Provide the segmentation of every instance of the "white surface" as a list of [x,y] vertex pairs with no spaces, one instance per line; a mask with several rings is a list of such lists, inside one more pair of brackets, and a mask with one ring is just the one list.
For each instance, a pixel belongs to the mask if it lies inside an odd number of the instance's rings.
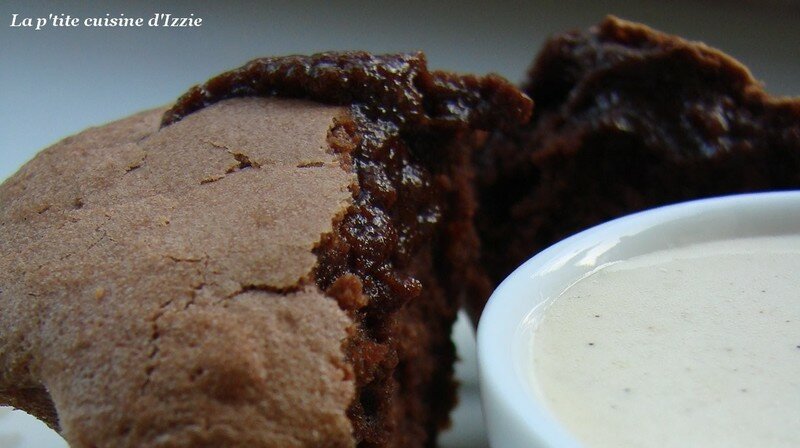
[[439,437],[439,448],[484,448],[488,446],[479,395],[475,334],[472,324],[465,313],[460,313],[453,329],[453,339],[456,345],[459,359],[455,366],[456,376],[461,385],[459,392],[459,402],[452,415],[453,426]]
[[21,411],[5,407],[0,407],[0,447],[5,448],[64,448],[68,446],[60,436],[49,428],[43,423],[31,416]]
[[551,247],[524,263],[497,288],[484,311],[478,330],[478,347],[481,394],[491,445],[504,448],[558,447],[562,448],[579,446],[544,405],[530,370],[533,333],[546,305],[572,284],[600,266],[663,249],[695,243],[738,238],[800,233],[800,192],[743,195],[696,201],[656,209],[624,217],[582,232]]

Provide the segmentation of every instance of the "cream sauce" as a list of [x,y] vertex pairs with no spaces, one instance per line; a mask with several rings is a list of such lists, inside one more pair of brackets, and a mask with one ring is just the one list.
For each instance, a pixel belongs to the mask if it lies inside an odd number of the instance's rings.
[[535,386],[557,418],[587,447],[800,447],[800,235],[720,241],[667,250],[604,266],[571,286],[549,305],[534,335],[532,372]]

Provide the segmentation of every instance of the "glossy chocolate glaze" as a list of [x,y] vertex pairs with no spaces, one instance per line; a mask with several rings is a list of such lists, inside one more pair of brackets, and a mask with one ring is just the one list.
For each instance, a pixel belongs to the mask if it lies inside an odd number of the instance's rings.
[[162,124],[168,125],[197,110],[227,98],[246,96],[279,96],[309,99],[326,103],[357,106],[369,119],[386,119],[398,126],[469,126],[474,128],[489,129],[508,127],[529,119],[532,103],[515,87],[497,75],[480,77],[428,70],[425,57],[423,53],[376,55],[364,52],[332,52],[305,56],[268,57],[254,60],[239,68],[222,74],[190,90],[165,114]]

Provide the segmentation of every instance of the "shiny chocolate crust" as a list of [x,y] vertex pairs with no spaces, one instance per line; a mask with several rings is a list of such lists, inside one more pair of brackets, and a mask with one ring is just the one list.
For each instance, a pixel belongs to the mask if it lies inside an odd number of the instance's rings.
[[369,119],[384,118],[401,127],[405,126],[454,125],[458,127],[468,124],[473,128],[488,129],[511,127],[527,120],[531,112],[531,100],[520,93],[518,89],[496,74],[480,77],[428,70],[424,53],[379,55],[362,52],[331,52],[305,56],[268,57],[254,60],[239,68],[219,75],[200,85],[193,88],[179,99],[163,118],[162,125],[168,125],[204,107],[227,98],[249,96],[278,96],[307,99],[336,105],[357,105]]
[[537,104],[532,121],[512,132],[495,134],[484,152],[476,152],[480,206],[477,224],[483,245],[482,262],[488,273],[485,289],[472,296],[473,314],[478,315],[492,287],[527,258],[565,237],[593,225],[629,213],[674,202],[717,195],[800,187],[800,99],[770,97],[742,64],[713,48],[652,30],[646,26],[609,17],[587,32],[569,32],[550,39],[533,65],[523,88]]

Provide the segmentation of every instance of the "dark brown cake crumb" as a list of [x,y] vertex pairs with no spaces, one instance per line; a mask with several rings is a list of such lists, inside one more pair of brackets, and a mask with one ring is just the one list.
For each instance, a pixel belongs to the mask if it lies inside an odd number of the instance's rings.
[[685,200],[732,193],[794,188],[800,186],[800,100],[772,98],[740,63],[712,48],[651,30],[644,26],[609,17],[590,31],[565,33],[550,40],[535,62],[523,87],[536,103],[534,119],[514,132],[494,135],[485,152],[478,155],[480,212],[477,221],[483,247],[482,263],[489,275],[482,290],[473,295],[473,311],[477,316],[493,287],[528,257],[563,238],[598,223],[636,211]]

